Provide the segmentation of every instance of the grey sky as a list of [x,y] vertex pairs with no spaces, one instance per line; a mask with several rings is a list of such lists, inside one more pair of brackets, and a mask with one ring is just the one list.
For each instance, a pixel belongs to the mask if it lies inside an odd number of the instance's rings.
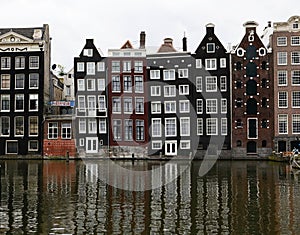
[[194,52],[205,34],[205,25],[210,22],[216,25],[215,32],[226,48],[229,43],[238,44],[244,32],[243,23],[249,20],[254,20],[260,24],[257,32],[261,33],[268,21],[287,21],[291,15],[300,15],[300,5],[298,0],[275,1],[267,0],[253,0],[248,2],[235,0],[226,1],[218,0],[146,0],[79,0],[12,0],[1,2],[0,27],[38,27],[45,23],[49,24],[52,41],[52,63],[64,65],[67,71],[73,66],[73,56],[78,56],[87,38],[94,38],[96,46],[100,48],[106,55],[109,48],[120,48],[128,38],[134,46],[138,46],[139,36],[140,31],[146,31],[146,46],[159,46],[165,37],[173,38],[175,47],[181,47],[181,40],[185,32],[188,39],[188,50]]

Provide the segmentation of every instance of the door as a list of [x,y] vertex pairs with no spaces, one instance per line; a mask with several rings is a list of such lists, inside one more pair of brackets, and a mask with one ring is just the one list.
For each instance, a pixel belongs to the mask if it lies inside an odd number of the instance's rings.
[[165,144],[165,155],[170,156],[178,155],[177,154],[177,141],[166,141]]
[[91,117],[95,117],[96,115],[96,97],[94,96],[88,96],[88,116]]
[[251,139],[256,139],[258,136],[258,132],[257,119],[255,118],[250,119],[249,117],[248,122],[248,138]]
[[256,153],[257,151],[256,147],[257,148],[256,142],[252,141],[251,141],[247,143],[247,153],[252,154]]
[[98,138],[96,137],[87,137],[86,140],[86,153],[97,153],[98,151]]
[[278,141],[278,152],[286,152],[287,148],[286,150],[286,141]]

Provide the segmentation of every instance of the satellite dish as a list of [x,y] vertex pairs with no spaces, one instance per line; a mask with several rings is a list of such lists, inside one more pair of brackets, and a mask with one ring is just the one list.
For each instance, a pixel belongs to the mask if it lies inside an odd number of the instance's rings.
[[52,66],[52,70],[55,70],[57,66],[55,65],[57,64],[53,64]]

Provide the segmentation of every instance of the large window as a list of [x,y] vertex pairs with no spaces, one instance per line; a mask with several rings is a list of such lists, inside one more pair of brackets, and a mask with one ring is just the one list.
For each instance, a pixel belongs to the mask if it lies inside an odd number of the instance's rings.
[[38,117],[36,116],[30,116],[29,119],[29,136],[38,136]]
[[288,95],[286,91],[282,91],[278,92],[278,107],[281,108],[287,108],[288,106]]
[[95,63],[93,62],[87,62],[87,75],[95,75]]
[[157,102],[151,102],[151,113],[154,114],[160,114],[161,112],[161,104],[158,100]]
[[180,100],[179,103],[179,109],[180,113],[189,113],[190,111],[190,104],[189,100]]
[[85,89],[85,83],[84,79],[78,79],[77,82],[78,87],[78,91],[84,91]]
[[98,81],[98,91],[104,91],[105,89],[105,79],[103,78],[99,78],[101,79],[98,79],[97,83]]
[[56,122],[49,122],[48,125],[48,139],[57,139],[58,137],[58,123]]
[[1,57],[1,68],[2,70],[6,70],[11,68],[11,58],[9,57]]
[[179,85],[179,95],[189,95],[189,85]]
[[106,111],[106,107],[105,96],[103,95],[99,96],[98,97],[98,107],[99,111]]
[[213,76],[207,76],[206,79],[206,92],[216,92],[217,90],[217,77]]
[[1,111],[10,111],[10,95],[1,95]]
[[79,121],[79,133],[86,133],[86,119],[82,118],[80,118]]
[[161,120],[160,118],[154,119],[153,117],[152,122],[152,137],[161,137]]
[[32,89],[38,89],[39,87],[39,74],[37,73],[31,73],[33,74],[29,74],[29,88]]
[[1,117],[0,118],[1,131],[0,135],[3,136],[9,136],[10,132],[10,118],[7,116],[3,116]]
[[97,71],[105,71],[105,63],[103,62],[98,62],[97,65]]
[[85,100],[85,96],[78,96],[78,109],[80,112],[84,112],[86,107]]
[[277,46],[286,46],[287,44],[287,37],[277,37]]
[[217,113],[217,99],[206,99],[206,113],[208,114]]
[[112,92],[119,92],[121,91],[120,76],[112,76]]
[[15,111],[24,111],[24,94],[16,94],[15,97]]
[[124,92],[132,92],[132,80],[131,76],[123,76],[123,81],[124,85],[123,90],[124,88]]
[[121,120],[117,119],[113,119],[113,136],[114,140],[121,140],[122,133],[121,128]]
[[181,78],[188,78],[188,69],[178,69],[178,77]]
[[279,134],[288,134],[288,115],[284,114],[280,114],[279,116],[278,114],[278,130]]
[[176,101],[165,101],[165,113],[176,113]]
[[164,76],[164,80],[175,80],[175,70],[174,69],[170,69],[168,70],[164,70],[163,72]]
[[295,70],[293,71],[292,71],[291,75],[292,81],[292,85],[300,85],[300,70]]
[[123,98],[124,108],[124,113],[132,113],[133,107],[132,102],[132,98],[130,97],[125,97]]
[[190,118],[188,117],[184,117],[180,118],[180,136],[190,136]]
[[141,76],[134,76],[135,80],[135,92],[138,93],[142,93],[144,92],[143,83],[143,77]]
[[299,65],[300,63],[300,52],[292,52],[291,55],[291,64],[294,65]]
[[113,97],[112,100],[112,112],[115,113],[121,113],[121,98],[119,97]]
[[8,74],[2,74],[1,77],[1,89],[4,90],[9,90],[10,88],[10,75]]
[[160,79],[160,70],[150,70],[150,79]]
[[96,80],[94,79],[87,79],[87,91],[95,91],[96,87]]
[[176,89],[175,85],[171,85],[167,86],[164,86],[164,96],[167,97],[175,97],[176,95]]
[[143,61],[135,61],[134,64],[134,71],[137,72],[143,72]]
[[84,62],[77,62],[77,72],[84,72]]
[[18,89],[24,89],[25,77],[25,75],[23,74],[16,74],[15,77],[15,88]]
[[133,140],[133,121],[131,119],[128,119],[124,120],[124,139],[125,141],[129,141]]
[[29,68],[32,69],[38,69],[39,67],[39,57],[37,56],[30,56],[29,59]]
[[218,122],[217,124],[218,119],[216,118],[207,118],[206,121],[206,131],[207,135],[217,135],[218,133],[218,124],[217,126]]
[[150,90],[151,88],[151,96],[160,96],[161,94],[161,87],[159,86],[151,86]]
[[216,70],[217,68],[217,59],[205,59],[205,66],[206,70]]
[[91,119],[89,120],[88,121],[88,133],[93,134],[97,133],[97,121],[95,119]]
[[123,61],[123,72],[131,72],[131,61]]
[[143,141],[144,139],[144,120],[136,120],[136,140],[139,141]]
[[71,139],[71,123],[62,123],[61,130],[61,138],[64,139]]
[[196,77],[196,92],[202,92],[202,77]]
[[25,67],[25,57],[23,56],[18,56],[16,57],[15,58],[15,69],[24,69]]
[[144,98],[142,97],[136,97],[135,100],[135,113],[138,114],[144,114]]
[[170,136],[174,136],[178,135],[176,133],[176,118],[166,118],[165,121],[165,134],[168,138]]
[[292,36],[291,39],[291,45],[294,46],[299,46],[300,44],[300,36]]
[[278,52],[277,55],[277,64],[280,65],[287,65],[287,52]]
[[106,119],[102,118],[99,120],[99,133],[106,133],[107,129],[106,131]]
[[278,77],[278,86],[287,86],[287,71],[283,70],[284,71],[278,71],[277,75]]
[[300,91],[293,91],[292,94],[292,107],[295,108],[300,108]]
[[120,61],[112,61],[112,72],[120,72]]
[[300,134],[300,115],[298,114],[293,114],[292,117],[292,130],[293,134]]
[[38,94],[29,94],[29,111],[38,111]]

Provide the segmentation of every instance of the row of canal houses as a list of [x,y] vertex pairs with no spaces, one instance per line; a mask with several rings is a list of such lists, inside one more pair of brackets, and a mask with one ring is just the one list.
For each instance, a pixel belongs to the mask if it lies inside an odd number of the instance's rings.
[[[206,24],[206,34],[193,54],[187,50],[187,38],[183,37],[181,50],[175,49],[172,38],[165,38],[163,43],[159,48],[146,47],[146,32],[140,32],[140,45],[136,48],[127,40],[120,49],[109,49],[105,58],[92,39],[87,39],[79,56],[74,58],[74,68],[66,76],[74,87],[69,102],[58,102],[60,98],[55,98],[54,79],[47,70],[50,66],[49,51],[45,45],[50,42],[47,31],[30,30],[33,36],[23,38],[27,44],[35,45],[37,52],[32,49],[33,55],[21,47],[22,40],[18,39],[18,45],[10,37],[22,38],[22,30],[12,29],[0,35],[1,75],[1,118],[0,155],[11,154],[63,155],[144,157],[148,155],[169,156],[202,157],[206,154],[220,154],[220,157],[244,157],[248,155],[263,157],[275,152],[288,151],[299,146],[300,122],[300,90],[300,16],[293,16],[286,22],[269,23],[260,37],[257,33],[257,22],[249,21],[244,24],[245,34],[239,44],[227,50],[215,34],[215,25]],[[27,65],[36,53],[41,54],[40,62],[45,70],[40,70],[38,89],[41,93],[38,100],[39,104],[37,110],[27,110],[27,102],[33,105],[33,95],[38,92],[31,87],[20,91],[16,89],[17,75],[20,71],[25,74],[25,85],[36,70]],[[2,65],[10,57],[12,65],[21,56],[21,48],[25,58],[24,72],[12,66],[8,68]],[[25,109],[19,112],[13,109],[19,93],[24,96]],[[39,117],[35,135],[31,133],[33,122],[33,115]],[[7,73],[11,78],[10,88],[3,88],[7,83]],[[11,110],[7,105],[7,98],[10,94]],[[23,119],[22,134],[16,132],[21,128],[20,120]],[[31,37],[39,35],[39,40]],[[70,104],[75,100],[75,108]],[[70,94],[70,85],[65,85],[68,89]]]

